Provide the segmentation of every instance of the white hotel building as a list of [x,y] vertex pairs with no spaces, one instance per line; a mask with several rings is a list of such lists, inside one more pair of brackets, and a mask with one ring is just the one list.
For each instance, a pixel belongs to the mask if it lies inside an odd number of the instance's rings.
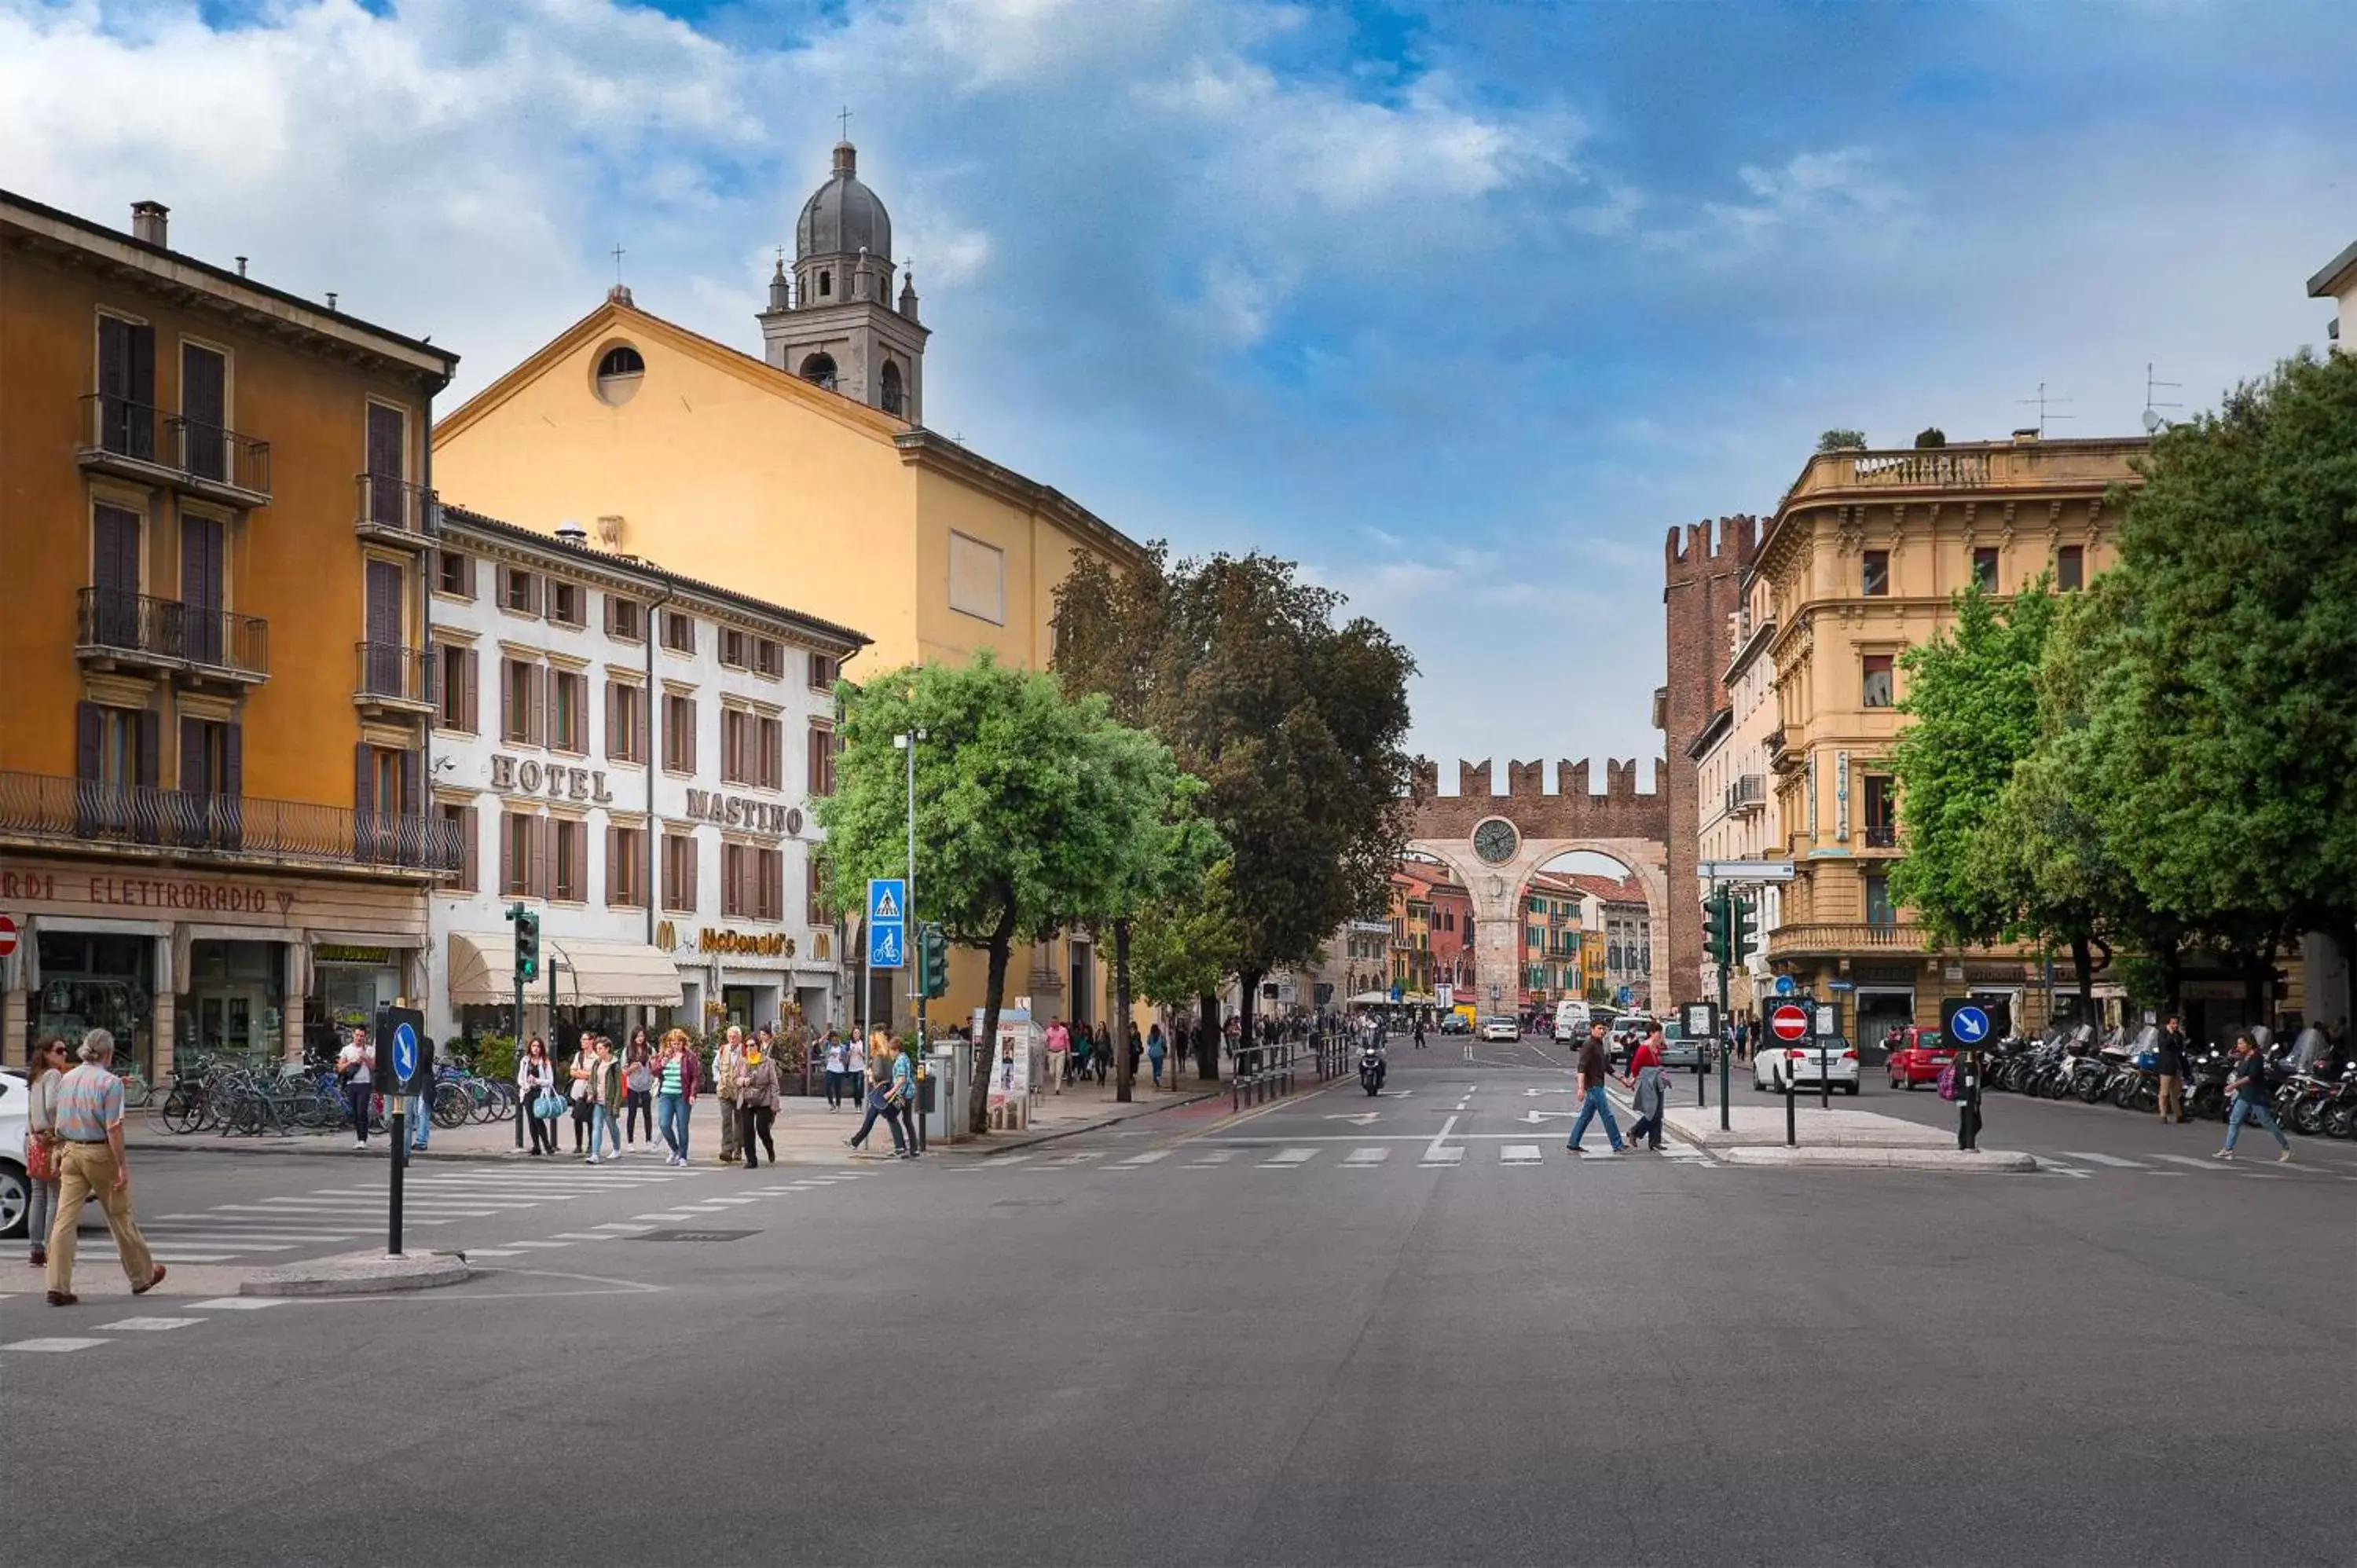
[[426,769],[435,812],[458,823],[466,847],[462,873],[429,894],[426,1023],[435,1037],[507,1029],[513,986],[512,904],[540,913],[544,972],[526,999],[526,1027],[546,1030],[552,959],[555,998],[566,1019],[619,1034],[633,1024],[776,1024],[793,1004],[816,1026],[840,1017],[847,998],[834,925],[820,921],[810,800],[833,789],[835,675],[868,640],[862,633],[591,546],[577,528],[552,537],[447,506],[429,567],[436,714]]

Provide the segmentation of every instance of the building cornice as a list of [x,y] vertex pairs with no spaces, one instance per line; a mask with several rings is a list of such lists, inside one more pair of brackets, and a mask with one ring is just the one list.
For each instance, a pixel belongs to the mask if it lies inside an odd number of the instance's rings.
[[1147,562],[1146,549],[1059,491],[1008,469],[929,429],[917,426],[895,437],[904,463],[918,468],[934,470],[1013,506],[1041,516],[1063,528],[1125,568],[1140,568]]

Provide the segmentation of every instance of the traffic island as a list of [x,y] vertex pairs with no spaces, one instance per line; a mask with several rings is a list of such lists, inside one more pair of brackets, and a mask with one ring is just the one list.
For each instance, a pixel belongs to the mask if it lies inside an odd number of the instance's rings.
[[464,1283],[477,1274],[460,1254],[447,1252],[418,1253],[392,1256],[380,1251],[361,1251],[315,1259],[264,1270],[248,1276],[239,1287],[242,1295],[306,1297],[370,1295],[393,1292],[423,1290]]
[[2016,1151],[1922,1147],[1884,1148],[1863,1146],[1738,1146],[1715,1151],[1716,1157],[1724,1164],[1750,1166],[1884,1169],[1980,1174],[2017,1174],[2035,1172],[2039,1167],[2034,1155]]

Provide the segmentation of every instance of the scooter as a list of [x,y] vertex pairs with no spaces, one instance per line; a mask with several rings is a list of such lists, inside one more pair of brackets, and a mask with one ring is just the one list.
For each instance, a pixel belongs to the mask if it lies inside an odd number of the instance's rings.
[[1379,1045],[1370,1044],[1362,1047],[1359,1059],[1359,1078],[1364,1090],[1371,1097],[1377,1095],[1382,1089],[1386,1070],[1385,1059]]

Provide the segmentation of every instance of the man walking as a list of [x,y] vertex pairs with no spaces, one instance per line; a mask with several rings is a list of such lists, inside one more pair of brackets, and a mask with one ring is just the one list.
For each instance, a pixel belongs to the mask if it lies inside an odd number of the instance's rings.
[[71,1288],[80,1215],[85,1200],[95,1198],[104,1213],[114,1247],[134,1294],[144,1294],[165,1278],[166,1267],[155,1262],[132,1215],[122,1124],[124,1104],[124,1082],[110,1068],[116,1046],[109,1030],[89,1030],[80,1049],[81,1065],[66,1074],[59,1085],[53,1126],[60,1143],[60,1182],[58,1205],[48,1237],[46,1282],[47,1302],[53,1306],[70,1306],[79,1301]]
[[2161,1122],[2183,1124],[2185,1120],[2182,1090],[2186,1042],[2178,1015],[2172,1014],[2166,1018],[2158,1036],[2155,1052],[2158,1114]]
[[1623,1153],[1625,1145],[1615,1117],[1605,1094],[1604,1084],[1609,1074],[1609,1061],[1606,1043],[1607,1026],[1599,1019],[1589,1024],[1589,1034],[1578,1051],[1576,1069],[1581,1096],[1580,1109],[1568,1136],[1567,1151],[1584,1155],[1580,1142],[1592,1118],[1600,1114],[1614,1155]]
[[355,1026],[350,1040],[339,1054],[337,1070],[347,1107],[356,1131],[355,1149],[365,1150],[373,1107],[372,1053],[368,1028]]
[[715,1091],[720,1102],[721,1145],[718,1155],[718,1163],[732,1164],[737,1161],[739,1131],[737,1102],[739,1079],[745,1061],[744,1034],[740,1026],[731,1025],[714,1059]]
[[1628,1133],[1631,1144],[1643,1138],[1652,1153],[1663,1150],[1661,1133],[1665,1103],[1665,1079],[1663,1060],[1663,1032],[1658,1022],[1651,1027],[1631,1059],[1627,1082],[1633,1090],[1633,1103],[1640,1117]]
[[2223,1145],[2212,1157],[2231,1162],[2239,1132],[2245,1121],[2254,1122],[2273,1134],[2281,1148],[2277,1163],[2289,1163],[2294,1156],[2288,1141],[2268,1106],[2264,1060],[2247,1032],[2237,1036],[2228,1089],[2234,1097]]

